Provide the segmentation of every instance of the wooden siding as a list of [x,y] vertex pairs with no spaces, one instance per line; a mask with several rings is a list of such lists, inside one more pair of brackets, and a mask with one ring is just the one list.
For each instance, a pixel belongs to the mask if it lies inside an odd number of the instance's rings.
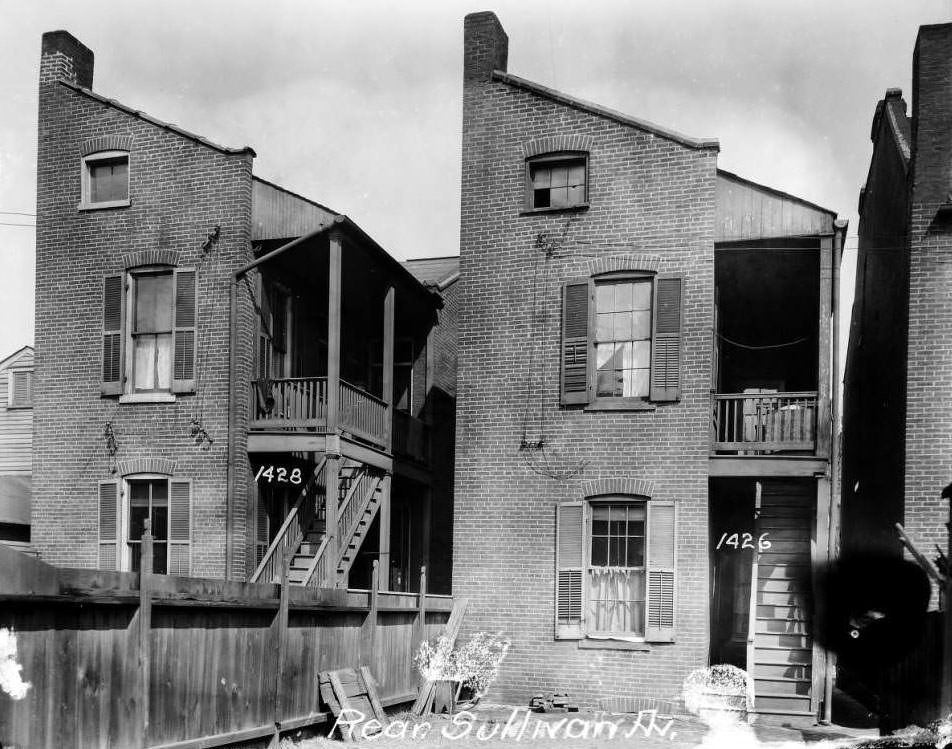
[[32,450],[32,435],[33,413],[32,408],[9,408],[9,381],[12,370],[33,368],[33,350],[29,347],[25,347],[5,361],[0,371],[0,473],[27,473],[31,472]]
[[333,220],[336,214],[332,211],[286,190],[256,178],[252,182],[252,240],[284,239],[295,238],[317,229]]
[[717,176],[715,242],[722,242],[785,237],[828,235],[833,233],[833,224],[836,214],[789,195],[743,179],[719,169]]

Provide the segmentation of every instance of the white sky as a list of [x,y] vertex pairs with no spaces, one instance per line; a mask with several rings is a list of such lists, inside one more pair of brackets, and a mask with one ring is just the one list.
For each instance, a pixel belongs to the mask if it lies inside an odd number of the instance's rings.
[[474,10],[494,9],[510,37],[509,70],[518,75],[693,136],[720,138],[719,166],[833,209],[850,221],[843,285],[844,318],[851,307],[857,194],[864,181],[871,149],[869,130],[875,105],[887,87],[901,86],[909,99],[912,52],[918,25],[952,20],[952,0],[774,0],[565,1],[501,0],[479,5],[453,0],[353,0],[349,3],[296,0],[109,2],[105,0],[0,0],[0,277],[0,357],[33,340],[34,229],[5,225],[35,220],[12,212],[35,212],[36,92],[41,33],[66,28],[96,53],[94,90],[228,146],[252,145],[256,150],[255,173],[349,215],[397,258],[457,254],[458,245],[463,15]]

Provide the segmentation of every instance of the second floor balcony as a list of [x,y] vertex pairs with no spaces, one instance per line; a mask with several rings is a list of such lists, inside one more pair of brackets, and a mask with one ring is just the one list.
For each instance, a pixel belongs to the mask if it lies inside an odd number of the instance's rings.
[[802,454],[813,454],[816,448],[817,412],[818,392],[786,392],[782,393],[741,393],[712,395],[711,451],[716,454],[759,455],[783,453]]

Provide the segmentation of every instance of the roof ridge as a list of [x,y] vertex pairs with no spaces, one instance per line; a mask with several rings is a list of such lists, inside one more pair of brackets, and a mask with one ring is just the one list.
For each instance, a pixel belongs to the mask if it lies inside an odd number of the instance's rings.
[[189,131],[177,125],[160,120],[141,110],[137,110],[114,99],[106,97],[91,90],[66,80],[60,79],[58,83],[83,95],[143,120],[149,123],[226,154],[250,153],[253,157],[257,155],[253,148],[249,146],[238,148],[233,148],[221,145]]
[[720,150],[719,140],[715,138],[693,138],[673,130],[573,96],[514,75],[505,71],[497,70],[492,73],[493,79],[517,87],[594,114],[605,117],[620,123],[641,129],[656,135],[695,149],[713,149]]

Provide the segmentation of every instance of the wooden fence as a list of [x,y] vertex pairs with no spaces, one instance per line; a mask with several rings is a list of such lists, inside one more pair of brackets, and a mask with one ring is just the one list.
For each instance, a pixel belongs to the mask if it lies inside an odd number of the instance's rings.
[[0,545],[0,625],[15,631],[23,679],[32,684],[25,698],[16,701],[0,690],[0,745],[32,748],[93,747],[143,747],[183,749],[241,745],[276,746],[280,734],[329,720],[319,696],[319,671],[367,665],[376,679],[383,704],[392,705],[415,699],[419,682],[411,659],[421,640],[438,635],[454,604],[445,596],[326,589],[55,567]]
[[899,662],[886,669],[880,684],[880,714],[885,716],[885,724],[891,730],[914,724],[924,726],[940,717],[940,688],[942,676],[943,624],[945,612],[935,611],[928,613],[922,635]]

